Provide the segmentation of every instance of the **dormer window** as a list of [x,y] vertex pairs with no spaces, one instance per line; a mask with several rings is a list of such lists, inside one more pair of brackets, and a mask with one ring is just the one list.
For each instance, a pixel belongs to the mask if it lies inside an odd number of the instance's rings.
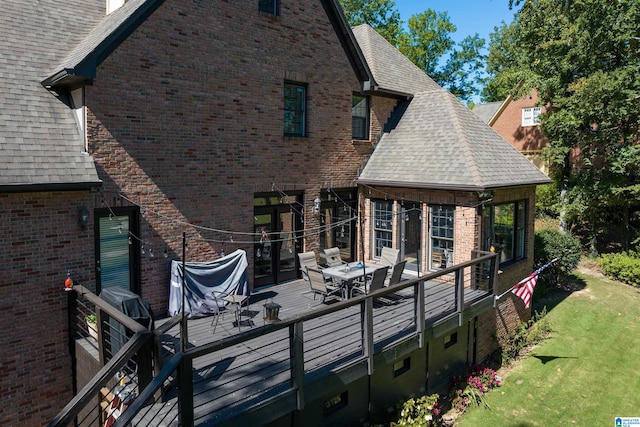
[[259,11],[271,14],[275,16],[279,15],[279,9],[278,11],[279,5],[279,1],[277,0],[259,0]]

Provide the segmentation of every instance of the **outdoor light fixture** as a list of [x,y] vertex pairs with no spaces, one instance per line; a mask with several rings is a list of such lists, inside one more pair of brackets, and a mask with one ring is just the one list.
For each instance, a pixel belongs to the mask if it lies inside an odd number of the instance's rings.
[[80,226],[82,230],[86,230],[89,220],[89,212],[87,208],[83,206],[79,208],[79,212],[78,223]]
[[321,201],[320,198],[315,198],[314,200],[313,213],[315,214],[319,214],[320,210],[320,205]]

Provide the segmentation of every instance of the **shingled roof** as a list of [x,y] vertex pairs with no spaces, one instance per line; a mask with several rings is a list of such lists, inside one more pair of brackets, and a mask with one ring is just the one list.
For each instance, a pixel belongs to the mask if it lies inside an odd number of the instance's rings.
[[478,116],[483,122],[489,124],[489,123],[499,109],[503,105],[504,101],[498,101],[482,104],[477,104],[473,107],[472,112]]
[[395,129],[383,135],[358,179],[360,184],[398,186],[416,188],[443,189],[466,191],[483,191],[506,187],[550,183],[550,179],[472,112],[453,95],[440,88],[416,94]]
[[352,28],[353,33],[371,71],[378,91],[410,97],[416,93],[431,89],[441,88],[434,81],[366,23]]
[[71,109],[41,84],[43,77],[60,59],[60,55],[79,43],[104,15],[104,0],[41,0],[37,2],[20,0],[5,0],[2,4],[4,18],[0,20],[0,82],[0,191],[18,191],[42,189],[68,189],[89,187],[100,183],[93,160],[83,152],[84,145]]

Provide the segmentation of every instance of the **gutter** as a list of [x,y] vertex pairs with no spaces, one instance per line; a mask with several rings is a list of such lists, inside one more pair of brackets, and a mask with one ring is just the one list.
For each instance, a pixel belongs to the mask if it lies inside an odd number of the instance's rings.
[[48,192],[63,191],[73,191],[90,190],[94,188],[102,187],[102,181],[97,182],[88,182],[66,183],[50,183],[28,184],[0,184],[0,193]]
[[474,192],[484,192],[499,189],[504,189],[547,184],[553,181],[549,179],[544,181],[537,181],[519,184],[509,184],[490,186],[468,185],[458,185],[416,182],[390,181],[382,181],[362,179],[358,179],[356,183],[369,186],[382,186],[398,188],[426,189],[435,190]]

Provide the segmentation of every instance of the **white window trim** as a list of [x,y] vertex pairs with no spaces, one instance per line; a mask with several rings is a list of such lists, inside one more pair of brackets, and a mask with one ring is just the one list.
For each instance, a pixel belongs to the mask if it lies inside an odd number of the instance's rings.
[[539,117],[542,111],[540,107],[530,107],[526,108],[522,108],[522,127],[532,126],[536,126],[540,124],[540,120]]

